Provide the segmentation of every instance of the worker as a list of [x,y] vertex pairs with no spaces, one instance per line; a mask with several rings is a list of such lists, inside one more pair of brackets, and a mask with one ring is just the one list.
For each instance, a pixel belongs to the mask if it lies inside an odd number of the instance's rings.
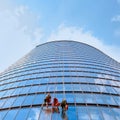
[[59,110],[60,103],[59,103],[57,98],[54,98],[53,100],[52,107],[52,111],[55,112],[60,113]]
[[67,111],[68,109],[68,105],[66,99],[63,99],[61,103],[62,111],[63,113],[63,111]]
[[49,105],[51,101],[51,97],[50,93],[48,93],[45,98],[44,101],[44,103],[48,109],[48,105]]

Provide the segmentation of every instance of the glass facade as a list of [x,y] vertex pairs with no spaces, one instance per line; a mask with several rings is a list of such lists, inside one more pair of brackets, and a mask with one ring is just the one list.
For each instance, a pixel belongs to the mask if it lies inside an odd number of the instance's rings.
[[[120,120],[120,64],[102,52],[95,48],[83,43],[72,41],[55,41],[39,45],[29,53],[14,64],[10,66],[7,70],[0,74],[0,120]],[[60,113],[51,113],[51,106],[49,106],[49,109],[41,109],[43,102],[45,97],[48,92],[51,94],[52,98],[57,97],[60,103],[64,99],[68,101],[69,109],[63,117]],[[60,110],[61,113],[61,107]]]

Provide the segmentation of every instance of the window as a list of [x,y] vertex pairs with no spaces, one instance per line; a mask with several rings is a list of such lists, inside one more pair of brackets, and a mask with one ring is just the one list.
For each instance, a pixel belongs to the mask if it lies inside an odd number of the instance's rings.
[[3,104],[3,108],[11,107],[11,106],[15,100],[17,98],[8,98],[4,105]]
[[87,111],[88,108],[86,107],[78,107],[78,112],[79,110],[78,115],[78,120],[90,120],[90,117]]
[[35,97],[35,95],[31,95],[33,96],[26,96],[26,97],[22,105],[32,105],[33,103],[33,101]]
[[88,109],[90,116],[92,120],[105,120],[103,118],[99,107],[88,107]]
[[[38,120],[40,112],[40,108],[31,108],[27,117],[26,120]],[[44,120],[46,120],[45,118]]]
[[116,120],[110,108],[101,108],[103,116],[105,120]]
[[17,116],[16,115],[15,120],[26,120],[27,114],[28,116],[29,109],[25,108],[26,109],[19,109]]
[[26,97],[27,96],[20,96],[19,98],[18,96],[12,106],[21,106],[23,102]]
[[[4,119],[5,120],[14,120],[15,117],[18,111],[18,109],[14,109],[16,110],[9,110],[7,114]],[[2,120],[2,119],[1,118],[1,120]]]

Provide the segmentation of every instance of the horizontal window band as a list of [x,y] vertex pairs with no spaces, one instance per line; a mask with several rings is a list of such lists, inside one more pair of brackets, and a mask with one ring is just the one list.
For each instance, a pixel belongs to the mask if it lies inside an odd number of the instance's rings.
[[[85,62],[84,60],[83,62],[80,61],[80,63],[62,63],[60,62],[60,63],[41,64],[40,66],[43,66],[43,65],[52,65],[52,64],[84,64],[84,65],[98,66],[98,67],[109,68],[109,69],[113,69],[115,70],[118,71],[118,69],[115,69],[107,66],[107,67],[103,66],[103,65],[94,65],[94,64],[82,63]],[[27,67],[26,68],[34,67],[34,66],[39,66],[39,64],[38,64],[39,62],[37,62],[37,64],[33,66],[33,63],[32,66],[29,66],[29,65],[28,66],[26,65]],[[76,60],[61,60],[61,61],[76,61]],[[16,73],[9,74],[9,75],[6,75],[8,76]],[[12,71],[8,71],[8,73]],[[18,70],[21,69],[20,67]],[[54,60],[56,62],[57,60]],[[22,68],[24,68],[21,66]],[[14,71],[16,71],[16,69]],[[118,74],[119,72],[117,72]],[[78,61],[78,60],[77,61]],[[25,67],[25,66],[24,67]],[[114,72],[114,71],[113,72]],[[18,72],[19,73],[19,72]],[[116,72],[115,72],[116,73]]]
[[[37,68],[33,68],[29,70],[25,70],[21,71],[11,74],[8,75],[8,76],[19,73],[23,73],[29,71],[39,70],[44,69],[57,68],[64,68],[62,67],[67,68],[72,68],[76,69],[77,68],[87,68],[85,69],[89,68],[87,69],[99,70],[111,72],[115,73],[120,74],[120,73],[116,71],[117,72],[110,70],[106,70],[102,68],[96,68],[92,67],[94,68],[90,67],[79,66],[81,65],[77,66],[74,65],[74,66],[69,65],[71,66],[67,66],[63,65],[65,66],[58,65],[58,66],[45,67]],[[73,64],[72,62],[71,64]],[[70,63],[69,62],[69,64],[70,64]],[[37,64],[37,66],[38,66],[38,65]]]
[[[40,86],[38,87],[45,85],[55,85],[59,84],[57,85],[63,84],[63,82],[56,82],[58,83],[54,82],[50,82],[52,83],[46,83],[36,84],[32,83],[34,84],[20,86],[13,87],[6,89],[0,90],[0,92],[4,91],[18,88],[23,88],[28,87],[31,86],[29,87],[34,86]],[[107,86],[111,87],[120,88],[120,86],[111,85],[107,84],[99,84],[95,83],[83,82],[74,82],[70,81],[72,82],[64,82],[64,85],[67,84],[74,85],[75,84],[79,85],[77,84],[82,85],[82,84],[85,85],[92,85],[103,86]],[[19,80],[19,82],[20,82],[20,81]],[[13,81],[13,83],[14,83],[14,82]]]
[[[93,104],[89,103],[68,103],[69,106],[72,106],[77,107],[75,106],[79,107],[82,106],[89,107],[87,106],[92,107],[100,107],[113,108],[119,108],[120,110],[120,106],[116,105],[104,104],[97,104],[91,103]],[[40,104],[34,104],[30,105],[19,106],[4,108],[0,108],[0,111],[9,110],[18,109],[27,108],[38,107],[42,107],[42,105],[44,109],[44,105]],[[52,106],[50,103],[49,106]],[[46,107],[46,106],[45,105],[45,107]],[[68,110],[69,110],[69,109],[68,108]]]
[[[119,75],[108,74],[103,72],[98,72],[92,71],[94,72],[90,71],[87,71],[83,70],[85,71],[81,70],[53,70],[55,71],[50,70],[48,71],[38,72],[25,74],[16,76],[11,78],[9,79],[11,79],[23,76],[32,75],[36,74],[40,75],[38,74],[50,73],[54,73],[58,72],[63,73],[72,73],[70,72],[77,73],[90,73],[93,74],[91,73],[98,75],[96,74],[109,75],[115,77],[120,77]],[[3,81],[6,79],[2,80]],[[7,78],[6,80],[8,80]],[[63,75],[64,77],[64,74]],[[77,76],[77,75],[76,74],[76,76]]]
[[112,65],[111,67],[108,67],[108,64],[104,64],[102,61],[102,64],[99,62],[94,61],[93,63],[93,60],[91,61],[81,59],[81,57],[77,57],[73,59],[61,59],[57,58],[57,60],[55,56],[54,58],[44,59],[36,60],[36,63],[34,60],[32,63],[32,61],[28,63],[23,65],[23,64],[16,67],[19,69],[19,67],[26,66],[32,67],[30,66],[33,65],[33,64],[37,66],[37,65],[41,65],[48,62],[52,62],[49,64],[55,64],[53,63],[57,61],[58,63],[57,64],[61,63],[62,62],[66,63],[64,62],[69,61],[73,61],[74,62],[75,61],[76,62],[77,60],[78,64],[84,64],[85,63],[89,65],[100,66],[104,67],[112,69],[110,68],[112,67],[113,70],[114,69]]
[[92,94],[90,95],[95,94],[105,95],[114,96],[120,96],[120,94],[107,93],[103,92],[99,92],[85,91],[54,91],[56,92],[52,91],[48,91],[44,92],[40,92],[32,93],[22,94],[12,95],[14,96],[1,97],[0,100],[3,99],[11,98],[15,97],[24,96],[36,95],[40,94],[44,94],[48,93],[53,94],[58,94],[56,93],[61,94],[62,92],[62,94],[66,93],[65,94],[69,93],[76,94],[74,93],[83,94]]
[[[109,80],[113,81],[120,82],[120,80],[116,80],[109,78],[98,77],[90,76],[84,76],[80,75],[82,76],[75,75],[77,76],[69,75],[65,75],[63,76],[47,76],[41,77],[29,78],[21,80],[18,79],[18,80],[12,82],[1,84],[0,86],[11,83],[23,81],[32,80],[40,79],[44,79],[49,78],[47,79],[54,78],[68,78],[66,77],[71,78],[91,78],[96,79]],[[22,77],[24,77],[23,75]],[[31,73],[31,75],[32,75],[32,74]]]

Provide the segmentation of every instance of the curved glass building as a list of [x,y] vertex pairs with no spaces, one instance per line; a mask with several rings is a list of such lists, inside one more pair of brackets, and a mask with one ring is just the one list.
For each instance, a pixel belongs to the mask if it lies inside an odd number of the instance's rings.
[[[0,74],[0,120],[120,120],[120,64],[102,52],[95,48],[83,43],[72,41],[55,41],[39,45],[29,53],[21,59],[14,64],[10,66],[7,70]],[[44,99],[47,93],[51,94],[52,98],[57,97],[60,103],[64,99],[66,99],[69,105],[69,109],[63,117],[60,113],[51,113],[51,104],[46,110],[45,107],[41,109]],[[61,107],[60,110],[61,113]]]

